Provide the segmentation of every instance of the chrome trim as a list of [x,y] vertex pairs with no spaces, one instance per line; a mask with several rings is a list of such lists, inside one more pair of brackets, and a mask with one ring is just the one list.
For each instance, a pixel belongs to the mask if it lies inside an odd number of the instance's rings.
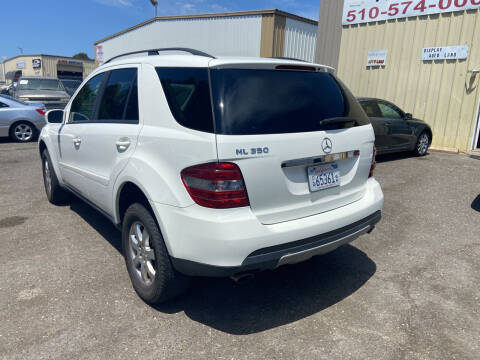
[[301,262],[310,259],[311,257],[329,252],[354,240],[360,236],[367,233],[373,229],[374,225],[367,225],[361,229],[344,237],[320,246],[313,248],[294,253],[288,254],[281,257],[278,263],[277,267],[282,265],[289,264],[293,264]]
[[323,164],[332,162],[344,159],[357,157],[360,155],[355,155],[355,151],[359,150],[352,150],[352,151],[337,153],[313,157],[298,159],[291,160],[283,162],[281,165],[282,168],[311,165]]

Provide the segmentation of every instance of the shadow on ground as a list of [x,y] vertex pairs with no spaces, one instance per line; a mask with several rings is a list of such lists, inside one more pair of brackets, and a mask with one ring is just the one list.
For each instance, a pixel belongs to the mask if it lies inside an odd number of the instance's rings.
[[121,232],[114,226],[112,222],[108,220],[105,216],[81,200],[76,197],[72,195],[73,196],[72,200],[70,204],[70,209],[76,213],[84,219],[91,226],[104,238],[119,252],[122,253],[121,236]]
[[480,195],[478,195],[474,200],[471,205],[471,207],[472,209],[477,211],[480,212]]
[[421,157],[418,157],[414,154],[410,152],[399,152],[401,153],[397,153],[378,155],[376,157],[376,162],[379,163],[387,162],[391,161],[402,160],[412,158],[424,159],[428,159],[428,152],[425,156]]
[[[300,264],[285,266],[276,270],[261,273],[249,282],[238,284],[226,278],[195,278],[188,293],[169,303],[154,307],[160,312],[171,314],[183,311],[192,320],[230,334],[243,335],[260,332],[294,322],[317,313],[341,301],[362,287],[376,272],[376,265],[365,253],[352,246],[346,245],[333,252]],[[75,199],[70,208],[86,221],[117,250],[121,251],[120,233],[112,223],[82,201]]]

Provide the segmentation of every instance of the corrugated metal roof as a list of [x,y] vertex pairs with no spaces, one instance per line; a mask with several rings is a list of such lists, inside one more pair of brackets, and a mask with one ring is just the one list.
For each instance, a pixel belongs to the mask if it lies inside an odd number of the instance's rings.
[[282,16],[315,25],[319,25],[317,21],[286,12],[276,9],[270,9],[268,10],[258,10],[238,12],[215,13],[209,14],[182,15],[176,16],[172,16],[156,17],[148,20],[136,25],[114,34],[104,38],[95,42],[94,45],[101,43],[129,32],[136,29],[157,21],[168,20],[194,19],[199,18],[208,18],[231,17],[236,17],[258,15],[277,15]]

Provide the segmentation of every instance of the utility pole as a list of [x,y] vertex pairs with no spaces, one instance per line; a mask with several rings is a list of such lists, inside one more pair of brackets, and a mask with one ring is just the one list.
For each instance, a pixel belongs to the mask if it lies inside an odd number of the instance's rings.
[[157,16],[158,0],[150,0],[150,1],[154,7],[155,9],[155,17],[157,17]]

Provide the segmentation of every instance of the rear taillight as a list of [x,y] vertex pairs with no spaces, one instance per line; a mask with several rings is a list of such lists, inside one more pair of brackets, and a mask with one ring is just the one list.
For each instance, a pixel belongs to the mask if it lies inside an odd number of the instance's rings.
[[182,180],[188,192],[193,200],[199,205],[210,208],[222,209],[249,206],[248,196],[242,174],[238,166],[233,163],[210,163],[193,166],[185,169],[181,172]]
[[374,145],[373,149],[372,160],[369,174],[369,178],[374,176],[373,175],[373,174],[376,167],[376,148]]
[[37,113],[39,113],[41,115],[45,115],[46,111],[45,113],[45,110],[41,109],[35,109]]

